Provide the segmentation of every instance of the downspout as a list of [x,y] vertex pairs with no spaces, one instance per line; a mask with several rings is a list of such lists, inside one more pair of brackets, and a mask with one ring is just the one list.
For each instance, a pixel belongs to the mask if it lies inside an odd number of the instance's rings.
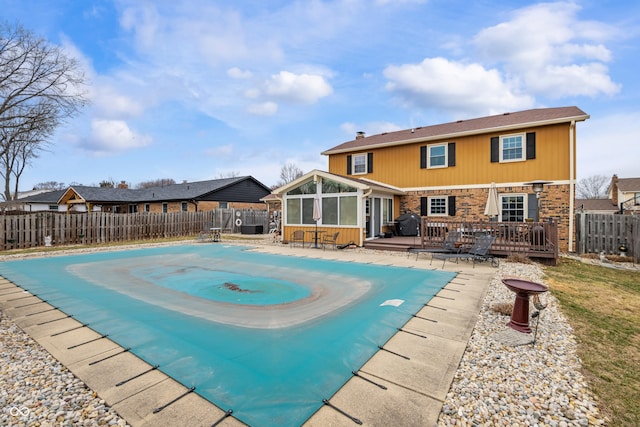
[[575,171],[575,147],[574,149],[575,140],[574,136],[576,123],[574,119],[570,125],[569,141],[570,141],[570,194],[569,209],[569,227],[568,251],[573,253],[574,239],[574,234],[575,220],[574,216],[575,194],[575,186],[576,182]]
[[[365,231],[365,235],[367,230],[363,230],[365,225],[366,227],[366,223],[360,228],[359,237],[359,246],[364,246],[364,239],[362,231]],[[362,198],[361,200],[364,202],[366,198],[367,198],[372,194],[373,190],[374,189],[370,189],[365,193],[363,193]],[[364,204],[365,203],[361,203],[360,206],[364,206]],[[362,215],[360,218],[362,219]]]

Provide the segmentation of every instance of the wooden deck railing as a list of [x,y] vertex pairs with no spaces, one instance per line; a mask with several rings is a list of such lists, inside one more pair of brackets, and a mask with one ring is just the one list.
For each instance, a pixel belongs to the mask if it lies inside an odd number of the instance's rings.
[[446,219],[441,220],[430,217],[421,217],[421,247],[441,247],[448,232],[460,232],[459,244],[469,246],[478,235],[489,234],[496,238],[489,252],[496,255],[509,255],[517,253],[536,258],[558,258],[558,236],[556,223],[542,222],[487,222],[454,221]]

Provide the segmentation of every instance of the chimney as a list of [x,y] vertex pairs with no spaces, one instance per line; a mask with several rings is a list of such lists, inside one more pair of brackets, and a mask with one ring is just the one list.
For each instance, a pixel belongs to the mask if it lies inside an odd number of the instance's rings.
[[120,182],[117,187],[119,189],[128,189],[128,184],[124,180]]
[[612,202],[617,208],[618,206],[618,178],[616,174],[614,174],[611,181],[611,192]]
[[365,137],[365,132],[361,131],[358,131],[356,135],[356,140],[361,139]]

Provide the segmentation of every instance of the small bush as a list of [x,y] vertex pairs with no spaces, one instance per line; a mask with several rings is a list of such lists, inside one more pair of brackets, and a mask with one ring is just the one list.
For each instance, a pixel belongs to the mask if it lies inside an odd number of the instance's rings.
[[531,259],[524,254],[522,253],[517,253],[517,252],[509,255],[506,260],[509,262],[528,264],[532,263]]
[[512,313],[514,304],[509,302],[501,302],[497,303],[494,303],[491,308],[494,312],[504,315],[506,315],[510,316]]

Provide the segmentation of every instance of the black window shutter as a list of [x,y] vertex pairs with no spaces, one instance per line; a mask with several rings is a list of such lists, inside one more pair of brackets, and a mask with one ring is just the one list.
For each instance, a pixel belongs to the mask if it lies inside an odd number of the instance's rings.
[[538,201],[536,195],[537,194],[528,194],[527,197],[528,197],[527,202],[527,218],[531,218],[535,221],[539,221],[537,209],[537,205]]
[[491,162],[499,162],[499,137],[492,137],[491,140]]
[[426,197],[421,197],[420,202],[420,210],[421,208],[420,215],[423,216],[428,216],[428,198]]
[[526,159],[528,160],[537,158],[536,157],[536,136],[535,132],[531,132],[526,134]]
[[451,216],[455,216],[456,214],[456,197],[454,196],[449,196],[448,199],[448,215]]
[[425,146],[421,146],[420,149],[420,168],[427,168],[427,147]]
[[455,152],[456,154],[456,144],[454,143],[449,143],[448,146],[448,166],[451,167],[456,165]]
[[352,157],[351,155],[347,155],[347,175],[351,175],[352,173]]
[[367,153],[367,173],[372,173],[373,171],[373,153],[371,152],[369,153]]

